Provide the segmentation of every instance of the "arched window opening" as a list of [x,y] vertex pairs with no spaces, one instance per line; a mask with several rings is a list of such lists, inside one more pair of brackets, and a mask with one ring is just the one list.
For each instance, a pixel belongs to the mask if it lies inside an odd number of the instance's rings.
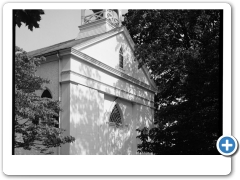
[[44,91],[41,96],[41,98],[48,98],[52,99],[52,96],[48,89],[44,90]]
[[119,51],[119,67],[123,69],[123,51],[122,46]]
[[[42,94],[41,97],[42,98],[47,98],[52,99],[52,96],[49,90],[47,89],[45,89]],[[54,123],[54,127],[59,128],[59,123]],[[59,122],[59,117],[55,116],[52,117]]]
[[122,120],[121,111],[120,113],[121,109],[117,106],[119,105],[116,104],[113,109],[110,115],[110,117],[109,121],[110,125],[121,126],[122,124]]

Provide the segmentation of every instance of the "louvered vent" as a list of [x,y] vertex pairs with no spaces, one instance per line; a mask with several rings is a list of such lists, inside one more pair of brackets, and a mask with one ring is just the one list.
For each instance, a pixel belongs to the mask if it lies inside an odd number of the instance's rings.
[[115,105],[111,113],[109,122],[111,123],[115,123],[117,125],[121,125],[122,124],[121,115],[117,106],[118,105]]
[[122,46],[119,51],[119,67],[123,69],[123,53]]

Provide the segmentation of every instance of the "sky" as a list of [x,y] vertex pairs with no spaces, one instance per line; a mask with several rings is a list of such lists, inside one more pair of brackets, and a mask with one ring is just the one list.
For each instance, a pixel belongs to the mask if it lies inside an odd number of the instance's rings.
[[[16,45],[24,50],[28,52],[34,50],[45,47],[62,42],[70,40],[76,38],[79,32],[78,26],[80,26],[81,20],[81,10],[44,10],[45,14],[41,16],[41,21],[39,22],[40,28],[33,28],[33,31],[30,31],[22,22],[22,26],[20,28],[16,27]],[[87,10],[86,15],[90,14],[93,11]],[[125,14],[128,10],[122,10],[122,13]]]

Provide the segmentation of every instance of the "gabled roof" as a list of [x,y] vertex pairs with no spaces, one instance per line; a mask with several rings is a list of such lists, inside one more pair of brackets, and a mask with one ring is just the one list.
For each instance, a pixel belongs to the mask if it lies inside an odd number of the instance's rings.
[[52,52],[64,49],[69,48],[82,43],[85,42],[87,42],[89,40],[93,40],[93,39],[104,35],[109,34],[117,30],[115,29],[112,30],[105,33],[100,34],[88,37],[81,39],[74,40],[76,39],[74,39],[63,42],[53,45],[39,49],[32,51],[28,52],[28,56],[37,56],[46,54]]
[[[132,49],[133,51],[134,47],[134,43],[127,29],[123,26],[122,27],[118,27],[111,30],[107,32],[100,34],[88,37],[81,39],[74,39],[60,43],[50,46],[36,50],[29,52],[28,51],[28,56],[32,57],[33,56],[47,55],[49,53],[54,52],[65,49],[74,47],[75,49],[83,44],[88,43],[88,40],[90,44],[93,42],[97,41],[100,39],[110,36],[116,32],[123,32],[125,36],[126,36],[130,46]],[[143,65],[142,68],[144,72],[151,84],[154,88],[156,91],[157,87],[154,81],[151,79],[147,69],[145,65]]]

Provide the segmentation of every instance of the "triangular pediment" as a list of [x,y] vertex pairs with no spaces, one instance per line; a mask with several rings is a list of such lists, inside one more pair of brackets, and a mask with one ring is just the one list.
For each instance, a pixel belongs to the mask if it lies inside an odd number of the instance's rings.
[[[138,69],[138,61],[134,61],[134,44],[126,28],[124,27],[119,27],[113,29],[110,31],[100,34],[80,39],[75,39],[50,46],[32,51],[33,52],[28,52],[28,56],[45,56],[45,57],[60,53],[70,52],[72,49],[76,51],[86,55],[118,71],[118,74],[126,74],[128,77],[133,78],[142,83],[150,87],[155,93],[157,89],[154,81],[150,77],[149,73],[145,65]],[[123,69],[119,68],[119,51],[122,46],[124,60],[123,65]]]
[[[139,69],[138,68],[138,62],[134,60],[134,44],[128,32],[125,27],[120,27],[113,30],[107,33],[98,36],[83,43],[73,46],[72,48],[93,58],[107,65],[120,71],[125,74],[138,80],[141,82],[146,84],[150,86],[154,89],[156,89],[155,83],[151,80],[147,70],[145,66]],[[119,53],[121,47],[123,51],[123,68],[119,67]]]

